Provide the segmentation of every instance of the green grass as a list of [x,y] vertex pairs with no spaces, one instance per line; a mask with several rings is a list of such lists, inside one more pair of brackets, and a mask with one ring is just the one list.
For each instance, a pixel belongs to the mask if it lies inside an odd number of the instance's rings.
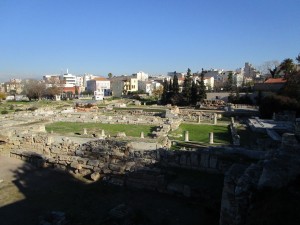
[[108,135],[115,135],[119,132],[125,132],[127,137],[128,136],[135,137],[139,137],[141,132],[144,132],[145,137],[146,136],[150,136],[151,132],[154,128],[154,126],[147,125],[143,125],[121,124],[113,124],[91,123],[84,123],[64,122],[57,122],[55,123],[47,124],[46,127],[47,132],[54,131],[52,132],[62,134],[79,133],[83,133],[83,128],[87,128],[88,135],[89,134],[96,133],[100,133],[101,129],[105,130],[105,134]]
[[[207,143],[209,142],[209,133],[212,132],[214,133],[214,143],[229,144],[230,144],[231,139],[229,131],[227,126],[210,125],[192,124],[184,124],[184,123],[180,125],[178,129],[170,133],[171,137],[172,138],[176,140],[183,141],[184,141],[184,135],[185,131],[189,131],[189,140],[198,142]],[[180,138],[179,135],[183,135]]]

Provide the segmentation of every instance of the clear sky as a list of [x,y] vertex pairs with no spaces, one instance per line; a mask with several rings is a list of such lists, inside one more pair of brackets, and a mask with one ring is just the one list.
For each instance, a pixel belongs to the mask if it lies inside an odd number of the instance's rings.
[[300,0],[124,0],[0,0],[0,81],[7,81],[10,77],[21,78],[40,78],[46,74],[59,74],[68,68],[70,73],[77,75],[88,73],[105,76],[111,71],[114,75],[131,74],[141,70],[150,74],[165,74],[170,71],[185,71],[190,67],[193,73],[199,70],[212,68],[235,69],[243,66],[245,62],[249,62],[257,66],[268,60],[282,60],[289,57],[294,59],[300,52]]

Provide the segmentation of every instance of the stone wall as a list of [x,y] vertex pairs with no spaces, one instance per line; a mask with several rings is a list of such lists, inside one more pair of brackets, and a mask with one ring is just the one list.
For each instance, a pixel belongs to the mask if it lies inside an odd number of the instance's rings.
[[10,137],[6,144],[6,151],[10,152],[11,156],[24,159],[29,158],[31,153],[34,153],[33,158],[40,156],[44,161],[44,166],[49,167],[58,167],[62,169],[71,171],[77,174],[86,175],[97,172],[103,176],[111,174],[124,174],[127,172],[132,172],[150,166],[176,167],[206,171],[217,173],[224,173],[234,162],[239,161],[249,162],[249,160],[257,160],[263,153],[249,155],[247,151],[242,149],[238,150],[215,148],[195,149],[188,151],[173,151],[164,149],[162,145],[157,143],[147,143],[142,140],[138,141],[118,141],[114,139],[90,139],[66,137],[59,137],[42,133],[37,133],[33,134],[27,133],[19,133]]
[[240,144],[240,137],[237,132],[236,125],[234,121],[234,119],[235,118],[231,117],[231,121],[229,125],[231,135],[232,139],[232,144],[236,146],[239,146]]
[[283,134],[282,146],[278,149],[269,152],[263,159],[256,163],[254,163],[249,166],[237,164],[234,164],[225,174],[221,208],[220,225],[242,225],[247,223],[247,216],[253,205],[253,200],[258,191],[266,189],[278,189],[286,186],[290,182],[296,179],[300,174],[300,144],[296,141],[295,135],[289,134]]

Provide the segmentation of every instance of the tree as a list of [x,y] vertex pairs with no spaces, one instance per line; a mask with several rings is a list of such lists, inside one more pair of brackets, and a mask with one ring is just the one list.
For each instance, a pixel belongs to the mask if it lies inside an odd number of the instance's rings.
[[198,99],[199,87],[198,82],[192,82],[191,91],[191,102],[194,106],[196,104]]
[[113,76],[113,74],[112,73],[108,73],[108,78],[112,78]]
[[170,79],[168,87],[170,93],[173,93],[173,84],[171,79]]
[[231,92],[232,92],[233,88],[234,81],[233,78],[233,73],[231,72],[229,72],[227,79],[226,85],[225,86],[225,90]]
[[56,95],[60,95],[62,91],[61,88],[60,88],[56,86],[52,86],[54,87],[49,87],[46,89],[44,94],[46,94],[44,95],[50,98],[54,98]]
[[200,74],[201,78],[199,88],[199,93],[197,101],[201,102],[205,99],[207,98],[206,89],[206,87],[204,83],[204,73],[202,68],[201,76]]
[[3,100],[7,99],[6,98],[6,94],[4,92],[0,92],[0,101]]
[[271,75],[272,78],[276,78],[275,77],[278,67],[273,68],[275,69],[269,69],[269,71]]
[[44,93],[45,93],[46,87],[45,83],[41,81],[31,79],[33,80],[27,80],[24,86],[24,90],[25,94],[29,99],[30,100],[35,99],[40,100]]
[[163,86],[163,91],[161,99],[162,104],[166,104],[167,102],[167,97],[169,89],[168,84],[168,83],[167,79],[164,79]]
[[184,100],[185,98],[185,103],[188,104],[190,104],[191,99],[191,95],[192,79],[191,71],[188,67],[187,74],[185,77],[183,85],[183,90],[182,92]]
[[300,52],[296,58],[297,61],[300,65]]
[[291,110],[295,111],[299,113],[299,103],[294,99],[286,96],[276,95],[268,95],[263,98],[259,107],[259,110],[262,118],[271,118],[274,112],[276,113],[281,112],[285,110]]
[[61,95],[61,94],[63,90],[63,85],[64,81],[59,79],[59,77],[52,77],[46,81],[46,83],[48,87],[44,93],[46,97],[53,98],[57,95]]
[[178,78],[176,74],[176,70],[174,73],[173,82],[173,90],[174,94],[178,94],[179,92],[179,87]]
[[156,100],[160,99],[162,95],[164,90],[163,88],[164,87],[160,85],[158,88],[153,90],[152,93],[155,99]]
[[286,84],[281,93],[282,94],[288,96],[292,98],[295,98],[300,104],[300,71],[295,72],[291,74],[288,76]]
[[294,71],[295,73],[295,66],[292,59],[288,58],[284,60],[283,61],[280,65],[280,71],[283,71],[284,73],[284,77],[287,79],[289,75],[293,73]]
[[268,61],[264,62],[260,67],[259,65],[260,70],[259,68],[260,71],[263,75],[266,74],[270,73],[270,71],[274,71],[274,75],[279,65],[280,64],[278,60],[270,60],[272,61]]

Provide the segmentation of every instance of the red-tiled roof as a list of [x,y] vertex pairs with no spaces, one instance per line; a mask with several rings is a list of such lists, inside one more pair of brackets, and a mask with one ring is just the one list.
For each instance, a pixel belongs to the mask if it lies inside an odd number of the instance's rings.
[[97,77],[92,80],[101,81],[107,81],[108,79],[101,77]]
[[282,78],[269,78],[269,79],[264,82],[264,83],[269,84],[282,83],[286,83],[286,79]]

